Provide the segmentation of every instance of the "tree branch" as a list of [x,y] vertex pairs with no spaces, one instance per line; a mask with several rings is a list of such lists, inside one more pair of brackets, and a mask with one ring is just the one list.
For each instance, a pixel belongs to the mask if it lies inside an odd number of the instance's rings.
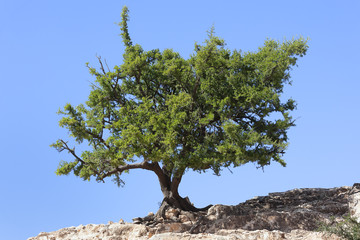
[[179,170],[179,169],[174,172],[173,177],[171,183],[171,188],[173,191],[177,191],[174,193],[178,194],[178,187],[181,181],[182,177],[184,173],[184,170]]
[[[110,147],[102,137],[97,135],[97,134],[92,133],[91,130],[85,128],[85,132],[92,136],[93,138],[97,139],[109,149],[110,149]],[[103,128],[104,130],[104,127]]]
[[272,68],[269,75],[265,76],[264,79],[265,82],[269,81],[272,76],[274,73],[277,67],[277,65],[273,67]]
[[98,180],[103,181],[103,179],[116,173],[122,174],[121,173],[127,170],[134,169],[142,169],[154,171],[156,174],[156,166],[154,165],[158,163],[149,163],[148,161],[144,160],[143,162],[139,163],[129,164],[117,167],[111,171],[108,172],[100,176],[99,176]]
[[198,75],[196,78],[196,82],[192,93],[193,99],[196,100],[196,94],[198,89],[200,85],[200,78]]
[[104,59],[106,67],[107,67],[108,71],[109,73],[110,71],[110,69],[107,63],[106,59]]
[[[63,144],[63,148],[58,151],[61,151],[66,150],[75,157],[75,159],[85,165],[89,165],[87,163],[78,156],[77,155],[75,152],[75,147],[71,149],[67,144],[67,142],[66,142],[61,139],[60,138],[60,142]],[[91,170],[93,170],[95,174],[99,175],[99,172],[97,170],[93,169]]]
[[103,64],[101,60],[101,56],[96,56],[100,64],[100,68],[105,76],[106,72],[104,68]]
[[63,147],[62,148],[58,150],[60,152],[64,150],[66,150],[73,155],[76,159],[77,160],[82,163],[85,164],[85,162],[79,157],[75,154],[75,146],[72,150],[67,144],[68,143],[61,139],[58,140],[63,144]]
[[143,96],[141,97],[146,97],[146,96],[142,88],[140,80],[141,76],[141,70],[138,70],[138,72],[135,76],[136,83],[137,83],[139,88],[140,94]]

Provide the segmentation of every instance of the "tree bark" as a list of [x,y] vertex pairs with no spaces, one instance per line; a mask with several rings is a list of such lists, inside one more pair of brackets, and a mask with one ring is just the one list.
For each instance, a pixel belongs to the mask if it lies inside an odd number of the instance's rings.
[[213,205],[210,205],[204,208],[197,208],[193,206],[187,197],[185,198],[181,197],[178,192],[178,188],[182,178],[184,171],[174,171],[176,172],[171,174],[164,168],[161,169],[159,165],[156,163],[153,169],[156,174],[157,175],[164,198],[158,211],[155,217],[165,217],[165,212],[167,208],[176,208],[184,211],[197,212],[201,211],[205,211]]

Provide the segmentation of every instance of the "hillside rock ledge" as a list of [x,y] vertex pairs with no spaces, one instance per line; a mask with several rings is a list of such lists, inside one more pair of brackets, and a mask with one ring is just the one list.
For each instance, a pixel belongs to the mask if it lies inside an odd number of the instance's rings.
[[296,189],[284,192],[271,193],[267,196],[257,197],[235,206],[217,205],[212,206],[207,212],[191,213],[175,209],[167,209],[162,218],[155,220],[152,213],[144,218],[135,218],[133,223],[126,223],[121,220],[117,223],[111,222],[99,225],[89,224],[85,226],[71,227],[48,233],[42,232],[37,236],[27,240],[93,240],[97,239],[108,240],[131,240],[140,239],[163,240],[198,239],[237,240],[249,240],[262,239],[273,240],[277,239],[336,240],[340,238],[323,234],[316,231],[320,222],[329,222],[333,218],[338,221],[345,215],[350,214],[360,220],[360,184],[356,183],[351,187],[342,187],[326,189],[316,188]]

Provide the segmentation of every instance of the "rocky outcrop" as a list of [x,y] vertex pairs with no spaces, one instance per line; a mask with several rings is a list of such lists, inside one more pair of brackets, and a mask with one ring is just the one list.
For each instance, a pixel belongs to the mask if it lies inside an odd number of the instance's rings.
[[335,236],[328,236],[316,231],[320,222],[328,222],[333,218],[340,220],[345,214],[350,214],[356,217],[360,217],[360,185],[355,183],[353,187],[344,187],[328,189],[297,189],[280,193],[271,193],[267,196],[257,197],[235,206],[216,205],[211,207],[207,212],[192,213],[174,209],[168,209],[162,218],[155,219],[153,214],[149,214],[146,218],[135,218],[133,223],[124,223],[124,222],[95,225],[91,224],[85,226],[71,227],[48,233],[41,233],[37,236],[27,240],[50,240],[97,239],[110,240],[133,239],[150,239],[154,240],[177,239],[266,239],[340,239]]
[[276,240],[284,239],[319,240],[340,240],[340,238],[333,236],[328,236],[321,233],[302,230],[293,230],[289,233],[285,233],[280,231],[256,230],[257,231],[235,230],[220,230],[214,234],[205,233],[193,234],[187,232],[181,233],[174,233],[170,232],[166,233],[161,233],[153,235],[145,225],[128,224],[120,225],[116,223],[111,226],[103,225],[98,225],[95,227],[91,224],[84,226],[74,227],[62,229],[51,233],[40,233],[37,237],[28,239],[29,240],[100,240],[148,240],[146,239],[155,240],[180,240],[184,239],[193,240],[253,240],[257,239]]

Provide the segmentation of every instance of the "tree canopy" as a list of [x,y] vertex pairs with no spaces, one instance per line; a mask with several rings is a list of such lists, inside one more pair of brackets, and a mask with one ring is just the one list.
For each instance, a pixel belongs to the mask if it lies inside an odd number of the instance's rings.
[[69,162],[61,161],[56,173],[63,176],[72,172],[86,181],[93,177],[99,182],[110,176],[119,185],[123,184],[122,174],[136,168],[154,171],[159,179],[163,191],[162,178],[168,180],[168,190],[177,187],[185,171],[189,169],[201,172],[211,170],[218,176],[223,168],[240,166],[249,162],[254,162],[260,167],[267,166],[272,160],[286,166],[283,158],[288,142],[287,130],[295,124],[290,113],[296,106],[294,99],[283,99],[282,95],[285,85],[290,83],[290,71],[300,57],[304,56],[308,48],[306,39],[301,38],[280,42],[269,39],[255,52],[245,52],[227,49],[224,40],[214,34],[213,28],[208,32],[208,36],[203,44],[196,44],[192,54],[187,60],[171,49],[146,51],[138,44],[133,44],[128,31],[128,10],[125,6],[122,13],[121,34],[125,49],[123,56],[123,63],[111,70],[99,57],[99,69],[87,65],[91,74],[96,77],[87,102],[76,106],[68,104],[58,113],[63,115],[59,125],[69,130],[70,135],[79,143],[88,143],[90,150],[84,151],[79,155],[69,143],[61,139],[51,145],[60,151],[67,150],[75,159]]

